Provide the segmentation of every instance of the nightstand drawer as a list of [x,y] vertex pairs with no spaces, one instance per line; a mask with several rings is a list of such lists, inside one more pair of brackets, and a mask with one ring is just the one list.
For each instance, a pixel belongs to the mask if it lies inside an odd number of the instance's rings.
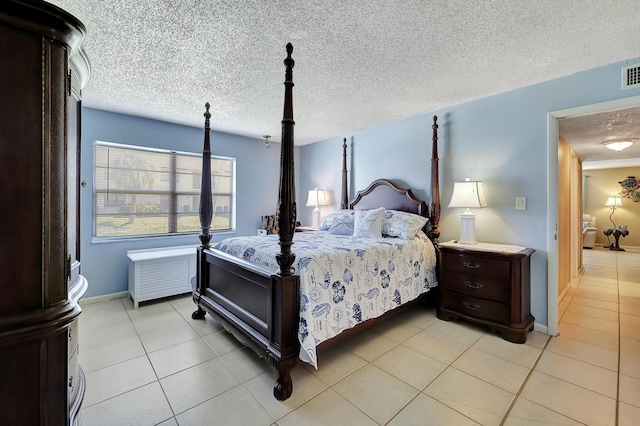
[[451,272],[446,275],[446,288],[457,292],[476,297],[509,303],[511,299],[511,282],[506,280],[497,280],[486,277],[482,277],[454,272]]
[[497,302],[489,301],[465,295],[458,293],[441,290],[441,305],[446,308],[453,310],[466,315],[507,324],[510,323],[510,310],[509,305]]
[[443,263],[446,271],[476,276],[490,276],[495,279],[502,280],[510,280],[511,277],[509,260],[505,260],[488,257],[465,254],[443,253],[444,259]]

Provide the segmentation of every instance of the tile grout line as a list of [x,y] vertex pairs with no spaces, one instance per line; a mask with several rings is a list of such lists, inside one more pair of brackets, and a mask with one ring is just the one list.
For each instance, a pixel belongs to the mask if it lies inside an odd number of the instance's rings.
[[617,362],[618,368],[617,375],[616,398],[615,421],[614,425],[618,425],[619,419],[620,395],[621,353],[621,318],[620,307],[621,303],[620,288],[620,284],[618,258],[618,252],[615,253],[616,273],[616,277],[618,296],[618,353]]
[[528,381],[539,362],[542,356],[546,350],[551,340],[551,336],[548,336],[543,347],[531,368],[530,369],[515,395],[511,403],[508,408],[504,414],[499,426],[503,426],[521,394]]
[[[521,393],[535,369],[544,353],[547,349],[553,337],[549,335],[544,346],[534,364],[529,371],[525,379],[518,390],[516,396],[509,407],[502,420],[499,426],[503,426],[506,421],[516,402]],[[575,291],[571,295],[569,303],[567,305],[567,309],[568,308],[585,275],[584,272],[578,281]],[[617,409],[616,411],[616,426],[617,424]],[[618,381],[619,379],[619,372],[618,373]],[[618,358],[620,356],[618,351]],[[617,397],[616,399],[616,405],[617,403]],[[559,413],[557,413],[563,415],[565,414]],[[555,412],[555,410],[551,410]],[[617,267],[616,272],[617,274]],[[560,318],[559,321],[560,324]]]
[[[426,389],[450,368],[452,368],[465,374],[469,374],[453,366],[454,363],[487,333],[486,331],[485,331],[461,353],[450,362],[445,369],[444,369],[433,378],[422,390],[418,390],[418,393],[393,416],[386,424],[390,423],[409,405],[421,394],[422,394],[446,406],[452,410],[472,421],[478,423],[474,419],[433,397],[424,393]],[[461,343],[446,337],[434,334],[435,335],[454,342]],[[483,382],[491,384],[482,379],[478,378],[478,380],[482,380]],[[422,330],[422,331],[426,331],[429,327],[429,326]],[[430,356],[424,355],[430,358]]]

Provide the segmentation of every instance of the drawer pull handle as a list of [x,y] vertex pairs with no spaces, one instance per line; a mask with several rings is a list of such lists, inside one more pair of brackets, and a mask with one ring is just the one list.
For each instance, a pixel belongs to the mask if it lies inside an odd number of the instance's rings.
[[480,268],[480,264],[478,263],[472,264],[468,262],[463,262],[463,265],[468,268],[471,269],[476,269]]
[[470,288],[475,289],[481,289],[483,288],[483,284],[478,282],[474,283],[471,283],[473,282],[467,280],[467,281],[464,282],[464,285]]
[[480,305],[474,304],[468,303],[470,302],[463,301],[463,305],[468,309],[475,311],[479,309],[480,309]]

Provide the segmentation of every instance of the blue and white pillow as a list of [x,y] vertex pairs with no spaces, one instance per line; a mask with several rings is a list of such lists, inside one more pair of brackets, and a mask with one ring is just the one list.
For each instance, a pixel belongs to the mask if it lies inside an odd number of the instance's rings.
[[385,210],[383,207],[373,210],[355,210],[354,230],[353,237],[369,238],[382,238],[382,224]]
[[353,210],[340,210],[330,213],[324,220],[319,229],[328,231],[332,234],[339,235],[352,235],[354,231],[354,221],[355,215]]
[[384,218],[382,226],[382,234],[391,237],[397,237],[403,239],[408,240],[414,237],[420,229],[421,229],[426,225],[428,218],[415,214],[407,212],[391,210],[386,210],[384,213]]

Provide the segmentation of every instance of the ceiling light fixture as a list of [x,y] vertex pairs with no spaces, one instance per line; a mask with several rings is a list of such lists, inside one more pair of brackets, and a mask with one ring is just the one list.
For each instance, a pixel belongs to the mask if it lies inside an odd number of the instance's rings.
[[627,138],[622,139],[614,139],[603,141],[602,143],[606,148],[617,151],[621,151],[631,146],[638,139]]
[[265,138],[265,149],[270,149],[269,137],[270,139],[271,137],[271,135],[263,135],[263,138]]

